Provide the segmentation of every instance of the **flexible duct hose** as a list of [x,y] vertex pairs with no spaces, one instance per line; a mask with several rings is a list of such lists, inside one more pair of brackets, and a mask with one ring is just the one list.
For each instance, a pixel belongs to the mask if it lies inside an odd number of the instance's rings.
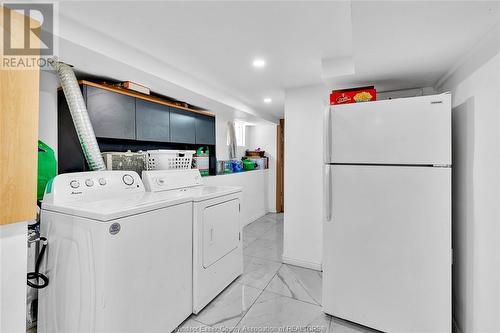
[[94,132],[87,110],[84,99],[75,75],[71,67],[54,59],[48,60],[56,70],[58,74],[70,111],[77,134],[85,157],[91,170],[95,170],[98,171],[106,169]]

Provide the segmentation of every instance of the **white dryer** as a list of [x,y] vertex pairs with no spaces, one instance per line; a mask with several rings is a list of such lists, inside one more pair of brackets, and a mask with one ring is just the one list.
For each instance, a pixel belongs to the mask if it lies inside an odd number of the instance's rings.
[[202,309],[243,272],[243,262],[240,214],[241,194],[242,188],[229,186],[204,186],[199,171],[195,169],[189,170],[169,170],[143,171],[143,180],[147,191],[157,192],[184,193],[192,197],[193,203],[193,313],[197,314]]
[[42,333],[77,332],[171,332],[192,313],[192,198],[176,193],[146,193],[142,181],[136,173],[131,171],[98,171],[58,175],[48,186],[42,205],[41,222],[41,233],[48,238],[48,246],[41,271],[50,278],[48,286],[40,290],[38,331]]

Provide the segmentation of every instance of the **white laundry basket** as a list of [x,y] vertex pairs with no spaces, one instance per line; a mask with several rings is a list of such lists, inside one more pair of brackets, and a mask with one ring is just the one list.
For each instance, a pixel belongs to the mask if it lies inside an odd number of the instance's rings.
[[195,153],[195,151],[171,150],[147,150],[147,166],[148,170],[156,170],[179,169],[191,169],[193,156]]

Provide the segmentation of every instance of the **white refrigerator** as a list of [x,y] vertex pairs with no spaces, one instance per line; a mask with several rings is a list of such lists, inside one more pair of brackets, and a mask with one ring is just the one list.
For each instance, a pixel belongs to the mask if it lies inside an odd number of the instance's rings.
[[325,116],[325,203],[323,278],[323,310],[328,314],[385,332],[437,332],[442,333],[451,332],[451,270],[452,260],[451,235],[451,94],[436,95],[352,104],[331,106]]

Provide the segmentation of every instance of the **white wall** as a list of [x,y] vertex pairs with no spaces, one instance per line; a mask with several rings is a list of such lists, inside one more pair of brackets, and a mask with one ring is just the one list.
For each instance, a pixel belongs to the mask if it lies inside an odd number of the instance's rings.
[[267,195],[267,187],[266,180],[269,170],[257,170],[251,171],[224,175],[203,177],[204,185],[219,186],[241,186],[243,189],[241,209],[241,220],[243,226],[248,224],[263,216],[268,212]]
[[247,147],[254,149],[260,148],[266,152],[266,155],[269,159],[269,170],[266,174],[266,180],[267,210],[270,212],[276,212],[276,169],[277,147],[277,124],[271,124],[263,123],[247,127],[248,137],[247,135],[248,141]]
[[[224,116],[216,115],[216,158],[219,160],[229,160],[229,147],[227,144],[228,127],[227,122],[236,120],[233,118],[229,118]],[[249,138],[249,133],[247,130],[245,133],[245,146],[238,146],[236,150],[237,159],[241,159],[241,157],[245,155],[245,152],[248,146]]]
[[44,71],[46,70],[40,72],[40,83],[39,106],[40,110],[39,117],[39,139],[47,144],[54,149],[55,154],[57,157],[57,90],[60,85],[57,75],[52,71]]
[[327,104],[328,90],[323,86],[316,85],[301,88],[287,89],[285,95],[285,140],[284,183],[284,249],[283,260],[290,263],[316,269],[321,269],[322,256],[323,198],[323,113]]
[[27,287],[26,283],[27,263],[27,222],[22,222],[5,225],[0,225],[0,332],[19,333],[24,333],[26,329],[26,299]]
[[438,88],[442,91],[452,91],[454,148],[453,155],[453,169],[454,219],[453,223],[454,269],[454,315],[456,323],[462,333],[487,333],[500,332],[500,101],[500,28],[496,28],[476,46],[471,54],[448,76]]

